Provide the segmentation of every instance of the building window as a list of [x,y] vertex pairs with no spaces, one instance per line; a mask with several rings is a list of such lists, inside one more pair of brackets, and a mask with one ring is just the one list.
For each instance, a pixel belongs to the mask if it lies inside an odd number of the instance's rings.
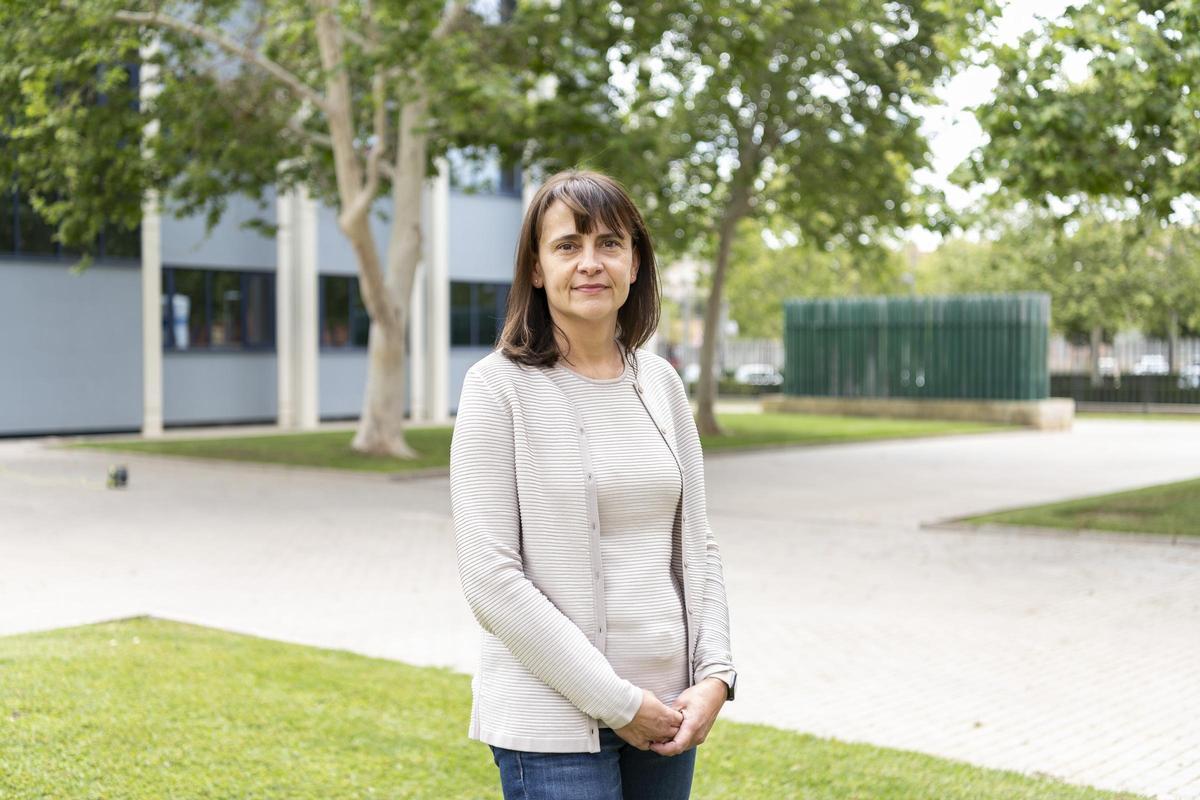
[[320,345],[324,348],[363,348],[367,346],[370,327],[370,318],[361,299],[357,276],[344,276],[322,275],[319,280]]
[[270,273],[182,268],[165,268],[163,272],[162,316],[164,349],[174,351],[205,350],[270,350],[275,346],[274,291],[274,275]]
[[510,285],[506,283],[451,282],[450,298],[451,346],[494,346],[505,319],[507,299]]
[[[25,194],[13,189],[7,192],[0,192],[0,255],[28,255],[75,259],[79,257],[80,251],[76,248],[66,248],[53,239],[54,228],[40,217]],[[110,224],[105,226],[90,251],[97,258],[118,258],[135,259],[140,258],[140,227],[126,230]]]

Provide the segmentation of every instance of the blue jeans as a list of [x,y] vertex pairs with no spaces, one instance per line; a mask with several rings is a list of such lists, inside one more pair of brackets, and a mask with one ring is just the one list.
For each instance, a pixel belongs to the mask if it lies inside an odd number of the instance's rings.
[[609,728],[600,727],[599,732],[601,751],[597,753],[552,753],[526,752],[491,746],[495,762],[500,771],[504,800],[685,800],[689,799],[696,754],[695,747],[675,756],[662,756],[650,750],[642,751],[627,743]]

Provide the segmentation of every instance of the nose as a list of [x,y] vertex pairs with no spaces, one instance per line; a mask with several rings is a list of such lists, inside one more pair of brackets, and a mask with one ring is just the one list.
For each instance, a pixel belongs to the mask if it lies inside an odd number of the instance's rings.
[[583,245],[580,266],[585,271],[592,273],[599,269],[601,265],[599,257],[598,249],[591,243]]

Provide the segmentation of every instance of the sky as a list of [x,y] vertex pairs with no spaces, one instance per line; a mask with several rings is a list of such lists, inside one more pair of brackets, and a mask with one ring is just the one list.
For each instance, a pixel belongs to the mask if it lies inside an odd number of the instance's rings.
[[[914,177],[921,183],[943,189],[950,205],[958,210],[962,208],[972,199],[965,191],[950,184],[947,177],[974,149],[984,143],[982,131],[969,108],[987,101],[992,95],[998,76],[997,68],[972,67],[958,74],[937,93],[944,105],[924,109],[922,131],[929,141],[933,164],[932,169],[921,169]],[[1025,32],[1038,25],[1038,17],[1052,19],[1061,15],[1068,7],[1080,3],[1067,0],[1011,0],[1001,4],[1003,12],[995,22],[995,41],[1011,45]],[[909,239],[922,251],[935,250],[940,240],[938,235],[919,227],[909,231]]]

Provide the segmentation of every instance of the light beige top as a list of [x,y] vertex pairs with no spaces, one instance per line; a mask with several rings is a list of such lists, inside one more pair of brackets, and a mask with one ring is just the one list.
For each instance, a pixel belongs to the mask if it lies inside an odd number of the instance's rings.
[[[600,723],[616,728],[629,723],[641,702],[641,687],[621,675],[609,660],[610,620],[621,619],[621,626],[654,624],[609,598],[625,577],[607,574],[601,535],[601,495],[597,481],[606,462],[594,460],[592,439],[604,440],[593,418],[580,414],[551,369],[515,364],[496,350],[470,367],[465,377],[451,446],[450,489],[459,571],[466,601],[482,627],[480,668],[475,676],[469,737],[510,749],[547,752],[598,752]],[[724,678],[733,669],[721,555],[707,520],[702,450],[679,374],[663,358],[638,348],[624,389],[636,397],[646,424],[625,420],[631,446],[644,453],[664,443],[681,474],[678,553],[687,680],[693,683],[714,675]]]
[[561,362],[549,372],[572,403],[589,434],[588,444],[597,496],[602,564],[605,576],[607,637],[605,656],[617,674],[669,704],[689,685],[678,523],[677,519],[682,496],[682,474],[673,454],[640,403],[628,364],[619,377],[604,379],[580,375]]

